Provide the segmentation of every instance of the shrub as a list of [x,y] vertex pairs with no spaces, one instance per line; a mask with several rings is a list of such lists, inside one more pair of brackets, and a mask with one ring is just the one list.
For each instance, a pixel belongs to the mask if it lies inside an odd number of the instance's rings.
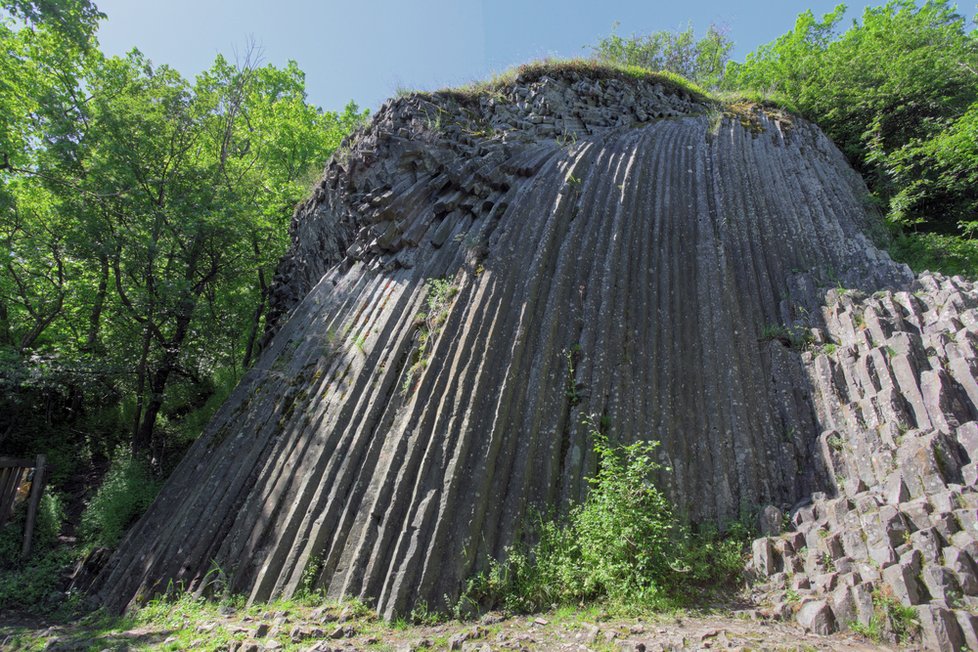
[[602,39],[592,48],[594,58],[604,63],[640,67],[648,70],[668,72],[708,87],[716,87],[722,79],[729,54],[734,45],[725,30],[711,24],[703,38],[696,40],[691,24],[684,30],[676,32],[660,31],[645,35],[638,35],[624,38],[614,33]]
[[16,609],[38,612],[46,612],[57,606],[61,597],[52,595],[60,590],[64,578],[74,559],[71,551],[66,548],[50,548],[35,551],[28,560],[0,572],[0,612]]
[[888,251],[895,260],[906,263],[916,272],[927,270],[937,271],[947,275],[961,275],[971,279],[978,279],[978,240],[951,234],[923,233],[908,232],[897,235]]
[[102,484],[84,511],[81,523],[81,537],[88,546],[114,547],[121,539],[126,530],[150,505],[159,489],[160,484],[153,475],[147,463],[120,449],[116,454]]
[[734,580],[743,569],[743,551],[750,534],[740,526],[731,528],[723,539],[714,528],[695,533],[676,516],[667,498],[652,482],[654,474],[662,468],[652,457],[658,442],[642,441],[614,448],[596,426],[594,420],[589,421],[594,450],[598,457],[598,472],[589,481],[591,489],[585,502],[571,509],[564,523],[542,518],[536,527],[537,542],[533,547],[511,547],[504,562],[490,562],[489,569],[470,580],[460,604],[462,609],[475,604],[486,606],[500,605],[509,611],[524,612],[564,604],[577,604],[585,600],[604,599],[623,606],[660,607],[682,606],[710,589]]
[[[61,496],[49,487],[42,496],[32,539],[32,553],[38,554],[55,547],[64,517],[64,508]],[[0,532],[0,566],[6,566],[12,562],[16,563],[20,558],[27,512],[27,500],[19,503],[11,519]]]
[[19,504],[12,518],[0,532],[0,612],[13,609],[46,610],[48,597],[57,590],[64,572],[72,561],[71,553],[58,546],[58,536],[64,517],[64,509],[61,496],[49,487],[42,496],[32,541],[31,556],[25,560],[20,558],[27,507],[26,502]]

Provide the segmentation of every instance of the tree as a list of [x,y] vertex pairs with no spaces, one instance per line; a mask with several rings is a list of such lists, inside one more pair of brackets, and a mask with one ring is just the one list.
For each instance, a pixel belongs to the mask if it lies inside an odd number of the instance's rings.
[[1,0],[0,7],[12,16],[21,20],[30,28],[42,26],[51,30],[77,47],[86,48],[93,43],[98,24],[105,16],[91,0]]
[[[341,139],[367,116],[351,102],[341,114],[322,111],[306,101],[304,75],[293,61],[283,68],[261,64],[255,47],[236,65],[221,57],[191,84],[168,66],[155,66],[136,49],[125,57],[105,57],[98,51],[85,20],[94,20],[90,3],[79,0],[73,3],[9,2],[25,25],[0,24],[0,44],[12,56],[0,62],[6,84],[0,88],[0,103],[6,110],[0,120],[0,242],[6,253],[0,263],[0,349],[0,382],[13,389],[5,397],[24,406],[20,415],[34,414],[36,400],[57,401],[63,420],[112,409],[129,423],[131,449],[141,454],[158,454],[172,443],[173,422],[199,408],[216,387],[216,376],[236,378],[253,359],[267,306],[270,277],[288,242],[287,227],[294,208]],[[42,395],[27,379],[45,377]],[[130,396],[120,411],[111,404],[122,396]]]
[[[867,177],[873,190],[888,205],[890,218],[903,224],[922,223],[933,229],[952,229],[974,211],[974,191],[959,183],[962,161],[947,148],[960,141],[951,135],[967,133],[969,121],[957,126],[978,99],[978,38],[946,0],[929,0],[919,5],[912,0],[891,0],[885,6],[865,9],[862,19],[843,32],[837,31],[846,6],[841,5],[818,21],[809,10],[798,18],[794,30],[748,55],[743,64],[729,64],[725,80],[727,87],[783,94],[807,116],[818,123]],[[973,169],[978,161],[968,157]]]
[[709,88],[717,86],[722,79],[726,63],[734,43],[727,37],[725,30],[711,24],[705,36],[697,42],[691,25],[679,32],[660,31],[644,36],[621,37],[614,33],[600,41],[593,49],[593,56],[600,61],[641,67],[655,71],[669,71],[680,75]]

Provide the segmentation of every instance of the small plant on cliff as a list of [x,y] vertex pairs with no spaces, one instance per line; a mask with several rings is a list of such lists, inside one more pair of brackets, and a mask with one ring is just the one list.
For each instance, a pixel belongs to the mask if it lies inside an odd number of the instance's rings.
[[669,470],[653,459],[659,442],[641,441],[625,446],[612,445],[594,417],[586,419],[598,464],[586,501],[572,508],[564,522],[541,518],[536,529],[537,543],[531,547],[512,547],[503,562],[490,562],[488,570],[469,581],[462,603],[501,607],[518,613],[564,604],[574,605],[586,600],[605,600],[621,605],[659,608],[680,606],[702,597],[703,592],[737,578],[743,566],[744,543],[749,537],[739,528],[732,528],[722,540],[714,529],[695,533],[676,516],[668,499],[652,482],[656,473]]
[[809,347],[813,341],[811,333],[803,327],[799,326],[786,326],[778,324],[771,324],[763,326],[760,336],[759,341],[763,342],[770,341],[777,341],[787,348],[798,350],[803,350]]
[[874,614],[866,625],[857,621],[849,623],[850,628],[855,632],[877,642],[894,639],[898,643],[906,643],[916,635],[919,629],[919,622],[916,612],[912,607],[904,606],[892,594],[878,590],[873,593]]
[[418,326],[417,343],[412,355],[409,368],[406,373],[401,389],[403,395],[409,394],[418,377],[428,364],[430,355],[428,350],[431,343],[440,332],[447,319],[452,300],[458,292],[458,288],[448,279],[430,279],[427,281],[428,291],[425,305],[427,310],[416,315],[415,322]]
[[576,378],[576,370],[578,361],[582,350],[580,344],[576,344],[564,351],[567,366],[565,394],[572,406],[577,404],[581,401],[580,388]]

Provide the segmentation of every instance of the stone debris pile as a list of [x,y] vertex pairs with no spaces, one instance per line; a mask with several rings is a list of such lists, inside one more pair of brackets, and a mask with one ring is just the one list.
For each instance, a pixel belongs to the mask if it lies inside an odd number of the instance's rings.
[[[825,329],[814,332],[814,351],[804,354],[811,375],[819,421],[825,428],[817,442],[825,490],[791,512],[786,534],[758,539],[753,546],[753,567],[774,592],[775,613],[795,616],[802,625],[824,634],[856,624],[886,626],[888,600],[915,609],[926,648],[943,650],[978,649],[978,488],[978,353],[978,290],[972,282],[925,273],[904,291],[880,291],[870,296],[843,290],[830,290],[822,315]],[[778,529],[776,508],[767,517],[771,529]]]

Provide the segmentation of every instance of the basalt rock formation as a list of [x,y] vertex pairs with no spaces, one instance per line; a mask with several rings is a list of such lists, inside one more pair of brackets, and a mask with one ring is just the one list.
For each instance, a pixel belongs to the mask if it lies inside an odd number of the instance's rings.
[[[893,484],[892,471],[862,460],[887,445],[923,461],[931,451],[947,451],[953,462],[941,477],[967,496],[960,470],[970,463],[965,423],[977,417],[972,368],[973,288],[956,280],[920,280],[877,248],[871,236],[879,228],[862,181],[825,135],[803,120],[776,111],[718,106],[662,77],[633,78],[612,71],[558,66],[530,68],[511,81],[473,91],[413,95],[392,100],[334,156],[312,198],[295,212],[292,247],[280,266],[275,293],[275,318],[263,354],[176,470],[150,510],[134,527],[97,581],[104,601],[119,609],[172,583],[200,590],[218,568],[229,588],[259,600],[293,593],[305,583],[373,601],[385,616],[454,599],[464,582],[526,533],[527,515],[580,500],[595,462],[582,420],[592,414],[616,442],[657,438],[664,469],[657,481],[689,520],[724,524],[755,505],[789,507],[819,491],[846,496],[854,508]],[[930,477],[905,472],[901,500],[931,495]],[[885,294],[857,310],[839,288]],[[854,466],[840,458],[827,429],[852,444]],[[911,294],[916,289],[942,304],[936,308]],[[927,327],[943,348],[932,354]],[[782,571],[785,552],[767,571]],[[810,520],[823,517],[818,499]]]
[[[828,292],[821,313],[826,330],[815,332],[819,342],[802,356],[809,373],[820,427],[816,461],[826,469],[824,489],[792,511],[789,532],[753,542],[753,567],[772,592],[773,611],[781,616],[794,615],[809,628],[825,634],[856,621],[868,626],[875,620],[882,633],[892,626],[885,603],[890,599],[915,608],[926,650],[978,649],[978,490],[978,409],[978,290],[973,283],[926,273],[902,290],[881,290],[871,295],[837,288]],[[767,526],[776,532],[780,528],[781,512],[768,507]]]

